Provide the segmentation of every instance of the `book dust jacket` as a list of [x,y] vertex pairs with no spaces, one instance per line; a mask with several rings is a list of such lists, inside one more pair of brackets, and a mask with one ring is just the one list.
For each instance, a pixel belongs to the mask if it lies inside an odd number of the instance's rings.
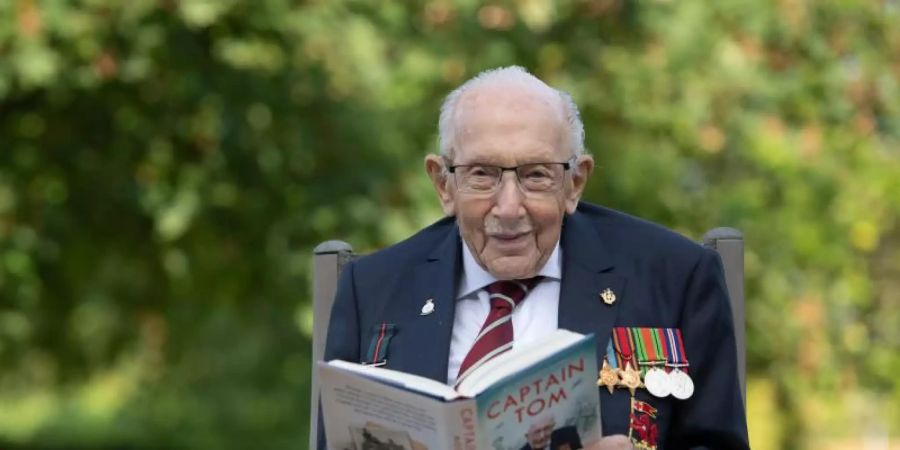
[[599,393],[595,382],[598,372],[594,339],[592,335],[586,337],[574,347],[511,376],[477,396],[477,404],[480,448],[498,450],[518,450],[527,444],[552,439],[555,448],[578,448],[601,439],[601,428],[599,410]]

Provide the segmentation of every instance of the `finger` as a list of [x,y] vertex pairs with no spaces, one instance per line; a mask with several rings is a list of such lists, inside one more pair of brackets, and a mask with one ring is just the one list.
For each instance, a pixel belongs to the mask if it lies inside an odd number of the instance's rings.
[[624,435],[615,435],[602,438],[598,441],[586,447],[586,450],[628,450],[634,448],[629,438]]

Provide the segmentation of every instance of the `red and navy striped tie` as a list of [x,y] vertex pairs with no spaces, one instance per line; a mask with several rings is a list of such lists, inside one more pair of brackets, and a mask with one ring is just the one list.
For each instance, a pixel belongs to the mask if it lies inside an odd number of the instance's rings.
[[490,359],[512,348],[513,338],[512,311],[525,297],[538,282],[541,277],[536,277],[528,279],[500,281],[494,282],[485,288],[489,294],[491,309],[474,343],[461,364],[456,383],[457,385],[474,370]]

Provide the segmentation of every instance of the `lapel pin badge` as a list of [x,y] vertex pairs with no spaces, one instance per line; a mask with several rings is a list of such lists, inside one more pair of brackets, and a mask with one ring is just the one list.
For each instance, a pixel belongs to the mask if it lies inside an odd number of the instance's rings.
[[614,292],[609,288],[607,288],[600,293],[600,297],[604,303],[608,305],[612,305],[616,300],[616,296]]
[[420,315],[423,316],[429,315],[433,313],[435,307],[434,304],[433,299],[429,298],[422,307],[421,310]]

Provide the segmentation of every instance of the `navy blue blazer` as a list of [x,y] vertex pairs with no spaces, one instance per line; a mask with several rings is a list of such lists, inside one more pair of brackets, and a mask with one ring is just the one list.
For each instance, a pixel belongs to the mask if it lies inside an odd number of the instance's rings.
[[[564,218],[561,241],[563,263],[558,318],[558,327],[586,334],[596,333],[598,363],[603,361],[613,326],[681,328],[692,379],[697,389],[688,400],[658,399],[641,388],[635,397],[656,407],[659,449],[695,448],[748,449],[746,420],[738,382],[734,332],[722,265],[717,253],[661,226],[603,207],[581,202],[576,212]],[[386,367],[446,382],[458,276],[461,266],[461,238],[454,218],[448,216],[406,240],[348,264],[341,273],[327,337],[325,360],[364,361],[382,323],[394,324],[394,334],[385,351]],[[619,388],[611,395],[605,388],[600,389],[603,435],[628,434],[631,405],[629,391]],[[604,303],[598,295],[609,287],[618,298],[611,306]],[[427,299],[433,299],[434,313],[423,316],[419,313]],[[325,442],[320,428],[320,443]]]

